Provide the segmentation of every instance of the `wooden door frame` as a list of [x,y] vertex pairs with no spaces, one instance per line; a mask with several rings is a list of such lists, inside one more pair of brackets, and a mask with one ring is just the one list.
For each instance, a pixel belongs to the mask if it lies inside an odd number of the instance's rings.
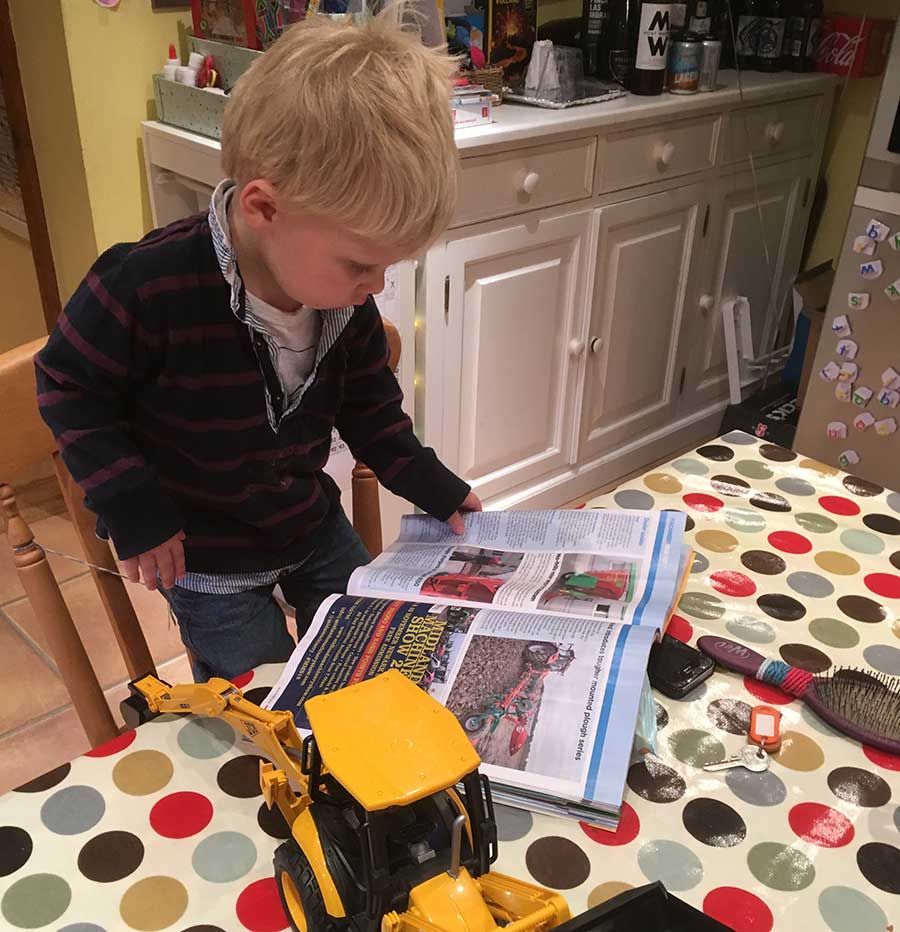
[[52,330],[60,313],[61,305],[55,267],[28,118],[8,0],[0,0],[0,76],[13,140],[28,231],[44,318],[48,331]]

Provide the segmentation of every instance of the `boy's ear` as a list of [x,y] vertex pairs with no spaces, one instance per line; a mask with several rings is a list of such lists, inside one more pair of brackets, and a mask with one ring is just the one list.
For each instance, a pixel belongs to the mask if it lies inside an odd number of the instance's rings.
[[256,179],[245,184],[238,195],[242,213],[246,223],[253,230],[260,231],[273,221],[277,212],[277,201],[275,189],[271,183],[263,179]]

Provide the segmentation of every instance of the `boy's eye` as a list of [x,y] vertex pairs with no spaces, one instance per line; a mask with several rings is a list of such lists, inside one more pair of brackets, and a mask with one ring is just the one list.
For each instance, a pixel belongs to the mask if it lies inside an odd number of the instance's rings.
[[360,276],[368,274],[373,270],[374,266],[360,264],[349,260],[346,264],[351,273]]

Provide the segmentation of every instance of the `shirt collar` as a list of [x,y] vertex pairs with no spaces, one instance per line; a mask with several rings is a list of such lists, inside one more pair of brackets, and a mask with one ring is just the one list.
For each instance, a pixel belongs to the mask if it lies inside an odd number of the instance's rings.
[[216,186],[211,198],[208,215],[215,253],[223,276],[231,288],[231,310],[243,323],[245,316],[243,293],[244,287],[237,266],[236,257],[233,249],[228,218],[228,206],[235,191],[235,183],[229,179],[225,179]]

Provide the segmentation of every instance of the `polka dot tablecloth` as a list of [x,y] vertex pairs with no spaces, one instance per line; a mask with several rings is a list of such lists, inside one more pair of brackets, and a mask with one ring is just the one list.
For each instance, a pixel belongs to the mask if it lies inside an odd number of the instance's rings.
[[[621,823],[616,833],[499,806],[500,870],[562,890],[577,913],[627,889],[659,878],[671,892],[740,932],[805,929],[838,932],[883,932],[900,924],[900,759],[864,747],[833,732],[802,705],[776,689],[720,671],[681,702],[658,697],[659,756],[630,768]],[[265,809],[258,786],[258,760],[221,720],[164,716],[0,798],[0,928],[88,932],[136,930],[271,932],[287,928],[271,874],[271,854],[288,832],[281,816]],[[704,633],[721,633],[815,673],[836,665],[865,666],[896,676],[900,670],[900,495],[736,432],[633,481],[587,506],[680,509],[688,514],[688,537],[698,556],[670,632],[689,643]],[[777,705],[783,713],[783,747],[764,774],[741,769],[709,774],[701,766],[735,752],[744,744],[751,706],[758,701]],[[260,668],[237,682],[258,702],[280,673],[275,666]]]

